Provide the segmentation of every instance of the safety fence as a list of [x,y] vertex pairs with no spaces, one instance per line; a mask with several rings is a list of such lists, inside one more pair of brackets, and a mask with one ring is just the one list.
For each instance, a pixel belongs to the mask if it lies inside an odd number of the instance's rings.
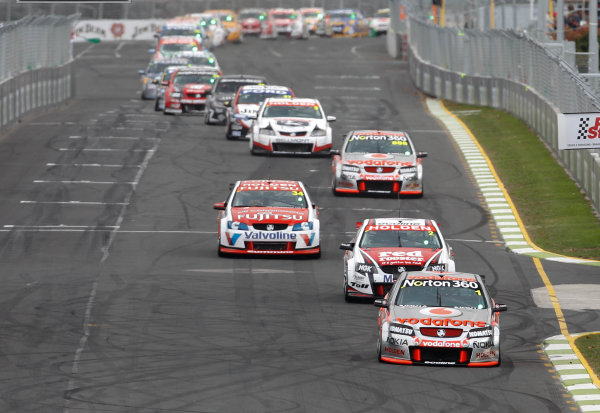
[[572,67],[535,40],[522,33],[493,30],[485,32],[455,28],[443,28],[411,16],[408,25],[408,50],[404,51],[408,54],[410,76],[417,87],[427,94],[440,98],[467,104],[489,106],[506,110],[526,122],[539,135],[556,158],[587,195],[596,209],[600,212],[600,155],[598,150],[558,150],[557,114],[561,113],[600,112],[600,102],[589,85]]
[[72,57],[71,32],[74,21],[78,16],[68,16],[70,17],[58,16],[28,17],[15,22],[0,23],[0,132],[16,122],[24,115],[36,112],[69,99],[74,93],[72,70]]

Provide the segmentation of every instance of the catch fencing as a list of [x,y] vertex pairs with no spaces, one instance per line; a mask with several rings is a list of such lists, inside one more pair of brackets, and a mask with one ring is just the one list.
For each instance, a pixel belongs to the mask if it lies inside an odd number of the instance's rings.
[[78,16],[51,16],[29,17],[13,22],[0,23],[0,132],[16,122],[23,116],[63,102],[70,98],[74,92],[74,79],[72,75],[72,57],[71,32],[74,21]]
[[598,150],[558,150],[557,113],[600,112],[600,102],[587,82],[579,75],[575,69],[535,40],[523,33],[496,30],[482,31],[453,28],[443,28],[410,15],[408,23],[408,49],[400,52],[408,55],[410,76],[416,86],[427,94],[443,99],[474,105],[490,106],[508,111],[524,121],[537,133],[559,162],[588,196],[596,210],[600,212],[600,155]]

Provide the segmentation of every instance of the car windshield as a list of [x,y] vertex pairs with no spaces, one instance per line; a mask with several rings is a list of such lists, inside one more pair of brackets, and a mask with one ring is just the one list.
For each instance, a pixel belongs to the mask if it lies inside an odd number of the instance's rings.
[[376,13],[375,17],[390,17],[390,11],[380,11]]
[[480,285],[475,281],[440,280],[430,279],[405,279],[395,300],[395,305],[400,306],[414,306],[462,308],[483,309],[487,308],[486,301]]
[[307,208],[307,202],[303,193],[298,191],[266,190],[254,190],[250,191],[240,191],[236,193],[232,202],[232,207],[276,207],[299,208]]
[[160,51],[162,53],[173,53],[190,50],[192,51],[194,50],[198,50],[198,48],[195,44],[191,43],[166,43],[161,46]]
[[250,81],[241,80],[229,81],[221,80],[218,84],[215,90],[215,93],[220,93],[235,94],[239,88],[243,86],[248,85],[256,84],[256,82]]
[[346,147],[345,152],[354,153],[391,153],[407,155],[412,155],[413,153],[412,149],[405,137],[395,137],[375,136],[355,135],[350,138]]
[[294,13],[282,12],[278,12],[280,13],[273,13],[273,17],[277,19],[294,19],[296,18],[296,14]]
[[310,12],[305,12],[303,13],[304,17],[308,18],[312,18],[319,17],[319,13],[312,11],[308,11]]
[[260,12],[241,12],[239,16],[240,19],[246,19],[251,18],[260,19],[264,19],[264,13]]
[[220,16],[220,20],[223,22],[230,22],[234,21],[234,16],[232,15],[226,14],[228,15],[222,15]]
[[351,12],[340,11],[338,12],[330,12],[329,15],[331,19],[352,19],[356,18],[356,17],[355,13]]
[[239,95],[237,103],[240,104],[259,104],[268,98],[273,97],[279,97],[277,98],[286,97],[291,97],[291,95],[283,95],[279,93],[265,92],[255,92],[251,93],[242,93]]
[[359,246],[362,248],[382,248],[386,247],[397,248],[424,248],[436,250],[441,248],[441,243],[439,238],[437,232],[433,231],[401,230],[370,230],[364,231]]
[[[148,73],[162,73],[167,67],[172,66],[177,63],[170,62],[164,63],[156,62],[158,63],[151,63],[148,67],[146,71]],[[183,64],[184,62],[183,61],[178,64]]]
[[262,116],[267,118],[272,117],[289,117],[304,118],[321,119],[323,116],[321,111],[318,105],[300,105],[296,106],[290,105],[270,105],[265,108]]
[[215,79],[214,75],[210,74],[182,74],[176,76],[173,81],[174,86],[182,86],[186,84],[210,84],[214,83]]
[[192,28],[166,28],[161,31],[161,36],[195,36],[198,32],[196,29]]
[[210,57],[202,56],[195,56],[191,57],[185,57],[186,61],[187,60],[188,64],[195,65],[202,65],[215,66],[216,62],[214,58]]

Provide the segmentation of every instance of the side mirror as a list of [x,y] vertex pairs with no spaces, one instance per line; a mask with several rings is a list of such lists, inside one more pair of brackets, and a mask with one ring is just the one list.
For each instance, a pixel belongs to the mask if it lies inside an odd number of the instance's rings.
[[353,242],[349,242],[351,243],[344,243],[340,244],[340,249],[345,250],[351,251],[354,249],[355,243]]
[[328,122],[332,122],[336,121],[337,118],[334,116],[327,116],[326,118]]
[[155,33],[153,36],[153,37],[158,39],[160,36],[160,34],[159,33]]
[[493,309],[492,311],[495,312],[503,312],[507,311],[507,305],[503,304],[496,304]]
[[152,48],[148,50],[148,53],[152,54],[156,52],[156,49],[154,48]]
[[374,304],[376,307],[385,308],[389,308],[389,304],[387,300],[388,299],[376,299],[374,300]]
[[152,82],[152,84],[158,84],[160,83],[159,79],[153,79]]
[[146,74],[146,71],[142,69],[138,70],[138,72],[141,76],[142,75]]
[[417,154],[417,158],[423,158],[428,156],[428,153],[426,152],[418,152]]
[[338,149],[331,149],[330,151],[330,155],[339,155],[337,156],[341,155],[341,151]]
[[168,86],[169,84],[169,82],[167,81],[160,81],[160,85],[163,86]]
[[248,119],[248,116],[244,114],[236,113],[232,116],[236,119],[239,119],[244,120]]
[[364,221],[358,221],[360,222],[356,222],[356,228],[358,229],[362,226],[363,222]]
[[258,116],[257,114],[248,114],[247,113],[246,118],[251,120],[255,120],[259,117]]
[[220,202],[213,204],[213,208],[217,210],[225,210],[226,208],[226,203],[224,202]]

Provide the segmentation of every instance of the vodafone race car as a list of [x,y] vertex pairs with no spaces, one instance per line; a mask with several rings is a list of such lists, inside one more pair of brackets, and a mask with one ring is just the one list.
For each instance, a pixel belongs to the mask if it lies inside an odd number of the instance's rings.
[[247,116],[251,119],[256,118],[252,125],[252,131],[249,137],[250,141],[250,150],[253,155],[261,152],[287,154],[311,154],[324,153],[329,154],[332,142],[332,130],[328,123],[336,120],[335,116],[325,116],[324,112],[319,101],[315,99],[294,98],[290,99],[269,98],[264,101],[256,116]]
[[164,108],[163,112],[166,114],[179,114],[196,110],[204,110],[207,94],[211,90],[214,83],[220,77],[220,73],[216,68],[208,67],[193,66],[177,69],[173,75],[171,81],[164,94]]
[[380,307],[378,320],[379,328],[377,351],[379,361],[400,364],[453,365],[476,367],[497,366],[501,364],[499,313],[507,310],[507,305],[496,304],[487,291],[482,277],[476,274],[462,273],[404,272],[386,298],[375,300],[375,305]]
[[332,190],[334,194],[357,194],[362,193],[412,195],[419,197],[423,195],[423,177],[422,158],[427,156],[427,152],[416,152],[413,144],[407,133],[399,131],[361,130],[348,132],[341,150],[332,150],[333,157],[332,166],[333,175],[332,184]]
[[378,218],[376,219],[367,219],[357,224],[358,231],[350,243],[341,243],[340,248],[346,251],[344,257],[344,276],[343,285],[345,300],[349,302],[361,298],[383,298],[392,287],[395,281],[403,272],[424,270],[437,271],[454,271],[455,267],[453,250],[446,242],[436,222],[431,219],[399,218]]
[[258,110],[264,100],[271,97],[286,98],[290,98],[294,97],[293,91],[289,88],[284,86],[266,85],[249,85],[239,88],[231,106],[231,110],[226,113],[226,139],[245,138],[251,127],[251,121],[250,117],[255,118]]
[[247,180],[236,182],[231,193],[226,202],[214,204],[214,208],[220,211],[218,217],[218,255],[223,256],[231,254],[308,255],[318,258],[320,255],[320,227],[317,208],[312,202],[303,184],[299,181],[277,180]]

